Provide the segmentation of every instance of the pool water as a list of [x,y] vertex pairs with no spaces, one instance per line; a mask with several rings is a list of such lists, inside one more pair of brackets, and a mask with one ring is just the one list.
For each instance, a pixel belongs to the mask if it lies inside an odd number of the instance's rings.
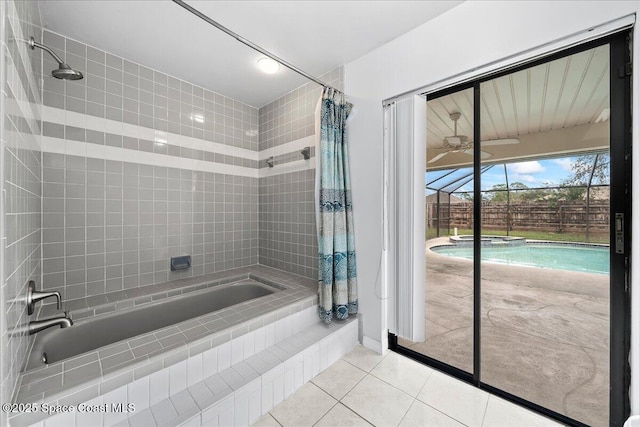
[[[482,247],[481,252],[482,261],[495,263],[536,267],[603,274],[609,274],[609,248],[592,246],[540,244],[527,244],[522,246],[512,247]],[[440,246],[431,249],[439,254],[457,258],[473,259],[473,248],[467,248],[451,246]]]

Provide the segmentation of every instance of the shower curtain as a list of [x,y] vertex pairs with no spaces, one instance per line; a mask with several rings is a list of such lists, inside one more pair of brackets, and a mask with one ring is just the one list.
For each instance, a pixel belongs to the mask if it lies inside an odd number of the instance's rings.
[[319,317],[328,324],[334,318],[345,319],[351,314],[356,314],[358,309],[357,293],[356,264],[351,193],[345,123],[352,107],[345,101],[343,93],[331,88],[325,88],[321,99],[319,155],[319,165],[317,171],[319,175],[318,203],[319,297]]

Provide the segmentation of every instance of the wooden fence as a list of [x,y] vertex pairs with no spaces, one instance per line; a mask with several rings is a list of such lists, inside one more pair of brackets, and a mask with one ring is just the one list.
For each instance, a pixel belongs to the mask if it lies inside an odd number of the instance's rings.
[[[482,202],[482,229],[507,230],[522,230],[556,232],[586,232],[588,223],[589,232],[598,233],[606,233],[609,229],[609,200],[596,200],[589,205],[588,214],[586,203],[570,203],[528,202],[508,203]],[[473,204],[469,202],[463,203],[441,203],[439,216],[437,210],[437,203],[426,203],[426,222],[427,228],[436,228],[440,222],[440,230],[446,230],[448,226],[468,229],[473,228]]]

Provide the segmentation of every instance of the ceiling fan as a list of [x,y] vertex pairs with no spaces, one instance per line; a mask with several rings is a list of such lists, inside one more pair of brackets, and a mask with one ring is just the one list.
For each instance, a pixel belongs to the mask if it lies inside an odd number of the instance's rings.
[[[452,152],[461,152],[473,156],[474,152],[473,146],[473,142],[469,140],[469,137],[465,135],[457,135],[457,122],[461,116],[461,112],[453,112],[449,115],[454,124],[454,136],[448,136],[444,138],[442,147],[430,148],[434,150],[444,150],[443,152],[438,154],[426,163],[432,163],[437,161]],[[517,144],[520,142],[518,138],[503,138],[483,141],[481,142],[482,146],[489,146]],[[492,156],[492,153],[485,151],[480,151],[482,159],[486,159]]]

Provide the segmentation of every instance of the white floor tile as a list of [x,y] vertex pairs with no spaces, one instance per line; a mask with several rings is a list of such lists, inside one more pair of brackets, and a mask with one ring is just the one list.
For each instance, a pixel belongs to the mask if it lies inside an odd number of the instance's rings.
[[463,427],[463,425],[452,418],[423,403],[419,400],[415,400],[398,427],[421,427],[425,426],[434,427]]
[[418,399],[466,425],[473,427],[482,425],[489,394],[470,385],[466,384],[461,381],[444,374],[434,371],[427,381],[425,385],[418,395]]
[[483,424],[483,427],[523,426],[532,427],[559,427],[562,425],[547,418],[539,415],[519,406],[506,401],[495,396],[490,396]]
[[346,406],[364,418],[369,422],[377,426],[397,426],[411,405],[414,399],[405,393],[371,375],[368,375],[359,383],[340,401]]
[[434,371],[430,368],[417,362],[393,352],[389,352],[385,357],[371,372],[371,374],[401,390],[407,393],[413,397],[417,396],[429,377]]
[[279,423],[268,413],[264,415],[253,424],[252,423],[252,427],[281,427]]
[[377,353],[364,347],[361,345],[357,345],[352,351],[344,356],[343,359],[344,360],[365,371],[369,372],[383,359],[383,355]]
[[335,398],[339,400],[347,394],[366,374],[364,371],[342,360],[339,360],[326,370],[316,377],[312,379],[312,382]]
[[273,417],[284,427],[291,426],[310,426],[314,424],[334,406],[337,401],[312,383],[307,383],[289,398],[284,401],[270,412]]
[[358,415],[340,403],[338,403],[313,427],[334,427],[338,426],[345,427],[370,427],[369,423]]
[[259,419],[255,425],[260,427],[299,426],[314,425],[318,427],[349,426],[397,426],[404,427],[441,426],[460,427],[464,425],[483,427],[541,426],[558,427],[557,423],[444,374],[395,353],[383,356],[359,346],[302,387],[279,405],[285,386],[283,373],[273,380],[273,405],[277,406],[267,415]]
[[150,409],[146,409],[143,411],[138,413],[129,419],[129,427],[155,427],[156,425],[155,421],[153,417]]
[[200,417],[200,413],[184,423],[180,424],[179,427],[201,427],[202,425]]

